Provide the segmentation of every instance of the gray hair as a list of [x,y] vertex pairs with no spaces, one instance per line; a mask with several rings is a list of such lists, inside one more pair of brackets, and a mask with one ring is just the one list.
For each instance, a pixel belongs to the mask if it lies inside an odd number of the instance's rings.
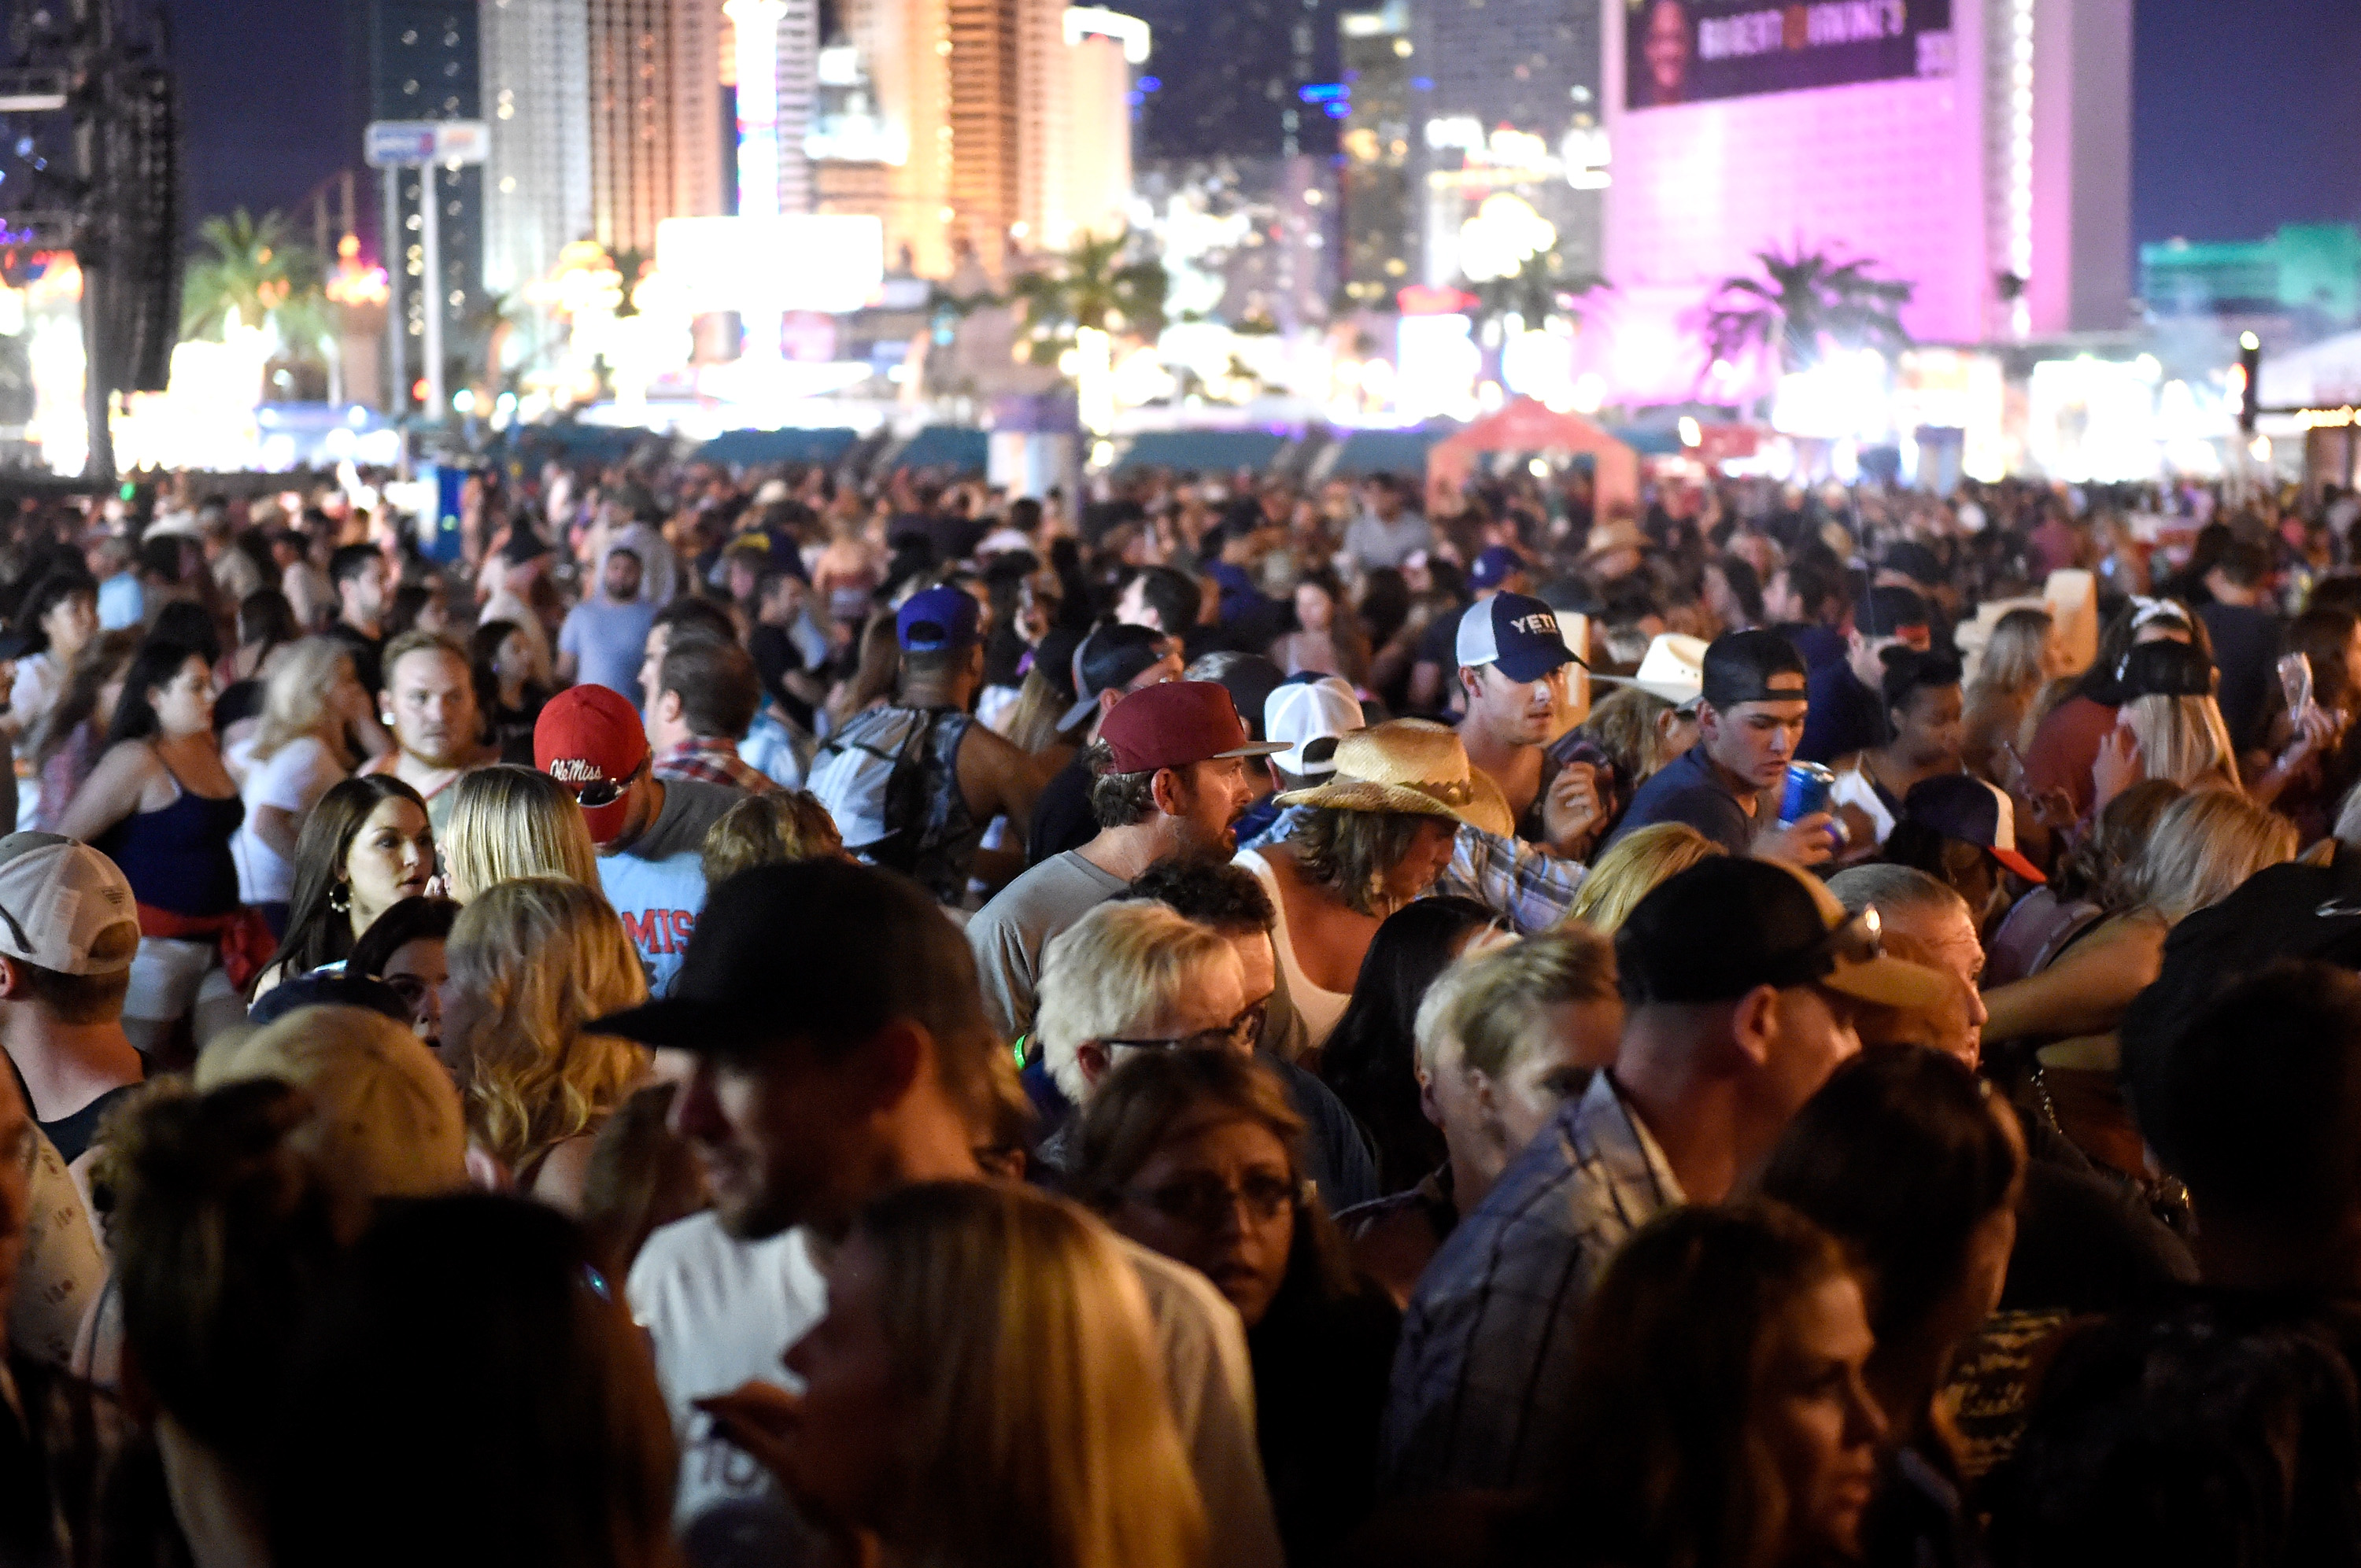
[[1826,886],[1850,916],[1873,906],[1883,914],[1908,910],[1971,913],[1960,894],[1932,875],[1912,867],[1874,861],[1848,869],[1828,879]]

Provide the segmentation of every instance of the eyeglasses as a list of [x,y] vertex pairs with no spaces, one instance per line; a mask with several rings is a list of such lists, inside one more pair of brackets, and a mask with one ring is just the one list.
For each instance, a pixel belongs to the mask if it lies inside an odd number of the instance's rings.
[[1249,1006],[1224,1025],[1180,1036],[1103,1038],[1100,1043],[1107,1047],[1169,1048],[1201,1050],[1222,1050],[1245,1047],[1250,1049],[1259,1043],[1268,1018],[1268,998]]
[[1209,1173],[1176,1179],[1157,1188],[1126,1190],[1124,1197],[1173,1221],[1204,1230],[1217,1229],[1243,1203],[1249,1223],[1268,1223],[1298,1202],[1310,1201],[1312,1184],[1264,1172],[1251,1172],[1236,1185]]
[[599,778],[577,785],[568,785],[579,806],[585,809],[596,809],[614,804],[649,764],[644,759],[631,773],[620,782]]

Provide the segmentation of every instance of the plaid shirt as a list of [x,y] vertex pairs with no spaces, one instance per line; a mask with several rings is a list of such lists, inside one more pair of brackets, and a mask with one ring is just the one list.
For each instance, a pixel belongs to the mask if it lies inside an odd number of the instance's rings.
[[1563,1401],[1579,1311],[1609,1257],[1649,1218],[1686,1201],[1662,1151],[1603,1071],[1510,1166],[1477,1209],[1457,1226],[1422,1275],[1403,1321],[1380,1438],[1381,1490],[1395,1495],[1538,1486],[1562,1464],[1568,1413]]
[[[1469,897],[1497,912],[1521,935],[1532,935],[1551,928],[1567,912],[1588,869],[1580,862],[1552,856],[1521,839],[1496,835],[1463,822],[1456,830],[1452,860],[1429,892]],[[1287,808],[1268,828],[1240,849],[1257,849],[1290,839],[1298,830],[1305,806]]]
[[754,795],[776,793],[780,786],[763,773],[743,761],[733,744],[721,739],[698,737],[687,740],[656,758],[652,769],[654,777],[714,784]]

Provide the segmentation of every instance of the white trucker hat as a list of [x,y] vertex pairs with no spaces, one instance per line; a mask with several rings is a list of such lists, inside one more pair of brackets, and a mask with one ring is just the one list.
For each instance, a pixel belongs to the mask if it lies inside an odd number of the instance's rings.
[[1265,703],[1265,735],[1269,741],[1285,743],[1287,749],[1271,759],[1283,771],[1299,777],[1317,777],[1334,773],[1333,740],[1366,726],[1363,709],[1350,685],[1335,675],[1311,681],[1290,681],[1272,689]]
[[0,955],[18,959],[52,971],[77,976],[113,973],[129,970],[140,936],[135,896],[126,877],[108,857],[76,840],[49,833],[17,832],[0,839]]

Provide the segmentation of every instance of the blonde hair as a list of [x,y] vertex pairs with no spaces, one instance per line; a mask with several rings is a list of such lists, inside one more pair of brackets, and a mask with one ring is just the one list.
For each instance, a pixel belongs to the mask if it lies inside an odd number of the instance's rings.
[[2002,615],[1993,628],[1969,692],[1971,699],[1986,693],[2005,693],[2031,699],[2046,681],[2045,660],[2053,622],[2048,611],[2024,606]]
[[1550,1034],[1549,1008],[1576,1002],[1619,1000],[1613,947],[1608,937],[1576,922],[1567,922],[1548,932],[1460,959],[1441,976],[1422,1000],[1413,1027],[1417,1063],[1429,1078],[1442,1070],[1449,1047],[1458,1046],[1462,1070],[1479,1070],[1497,1081],[1508,1073]]
[[456,786],[448,826],[443,836],[454,896],[466,904],[502,883],[531,877],[563,878],[596,890],[601,887],[595,848],[578,804],[564,786],[544,773],[512,764],[495,764],[463,774]]
[[462,908],[448,948],[451,983],[469,1003],[465,1036],[447,1038],[472,1134],[512,1168],[558,1143],[592,1130],[627,1099],[649,1068],[650,1054],[636,1043],[582,1032],[588,1022],[644,1002],[649,992],[640,957],[613,910],[594,888],[557,878],[535,877],[500,883]]
[[867,1207],[853,1234],[878,1267],[876,1300],[897,1376],[912,1409],[904,1495],[887,1500],[884,1529],[896,1561],[993,1568],[1202,1568],[1208,1560],[1205,1513],[1167,1398],[1147,1299],[1137,1273],[1105,1228],[1067,1202],[1011,1184],[929,1182],[903,1187]]
[[2119,710],[2138,744],[2144,779],[2167,779],[2186,788],[2212,777],[2236,790],[2239,784],[2235,749],[2215,700],[2212,696],[2149,695],[2126,701]]
[[1644,782],[1670,762],[1660,718],[1677,706],[1665,698],[1635,686],[1617,686],[1595,701],[1579,731],[1594,739],[1620,769],[1629,771],[1625,782],[1634,786]]
[[2139,852],[2125,870],[2123,883],[2127,905],[2154,910],[2174,925],[2191,913],[2220,901],[2261,869],[2293,860],[2300,844],[2296,824],[2231,790],[2208,789],[2192,792],[2173,802],[2162,812]]
[[1077,1058],[1080,1046],[1086,1041],[1118,1036],[1150,1025],[1167,1014],[1196,985],[1206,963],[1238,961],[1228,940],[1152,900],[1126,900],[1101,904],[1049,942],[1044,953],[1034,1031],[1051,1075],[1071,1101],[1079,1105],[1088,1097],[1089,1087]]
[[251,752],[254,762],[265,762],[291,742],[305,736],[319,736],[342,761],[346,761],[340,724],[330,724],[329,702],[339,683],[337,666],[352,667],[346,646],[327,637],[307,637],[285,648],[283,659],[267,681],[263,712]]
[[823,803],[804,790],[785,790],[748,796],[730,806],[708,830],[701,848],[701,869],[708,888],[758,865],[840,855],[844,851],[841,835]]
[[1592,864],[1561,925],[1577,922],[1596,932],[1611,936],[1647,894],[1669,878],[1726,850],[1695,828],[1683,823],[1668,822],[1643,827],[1621,838]]

